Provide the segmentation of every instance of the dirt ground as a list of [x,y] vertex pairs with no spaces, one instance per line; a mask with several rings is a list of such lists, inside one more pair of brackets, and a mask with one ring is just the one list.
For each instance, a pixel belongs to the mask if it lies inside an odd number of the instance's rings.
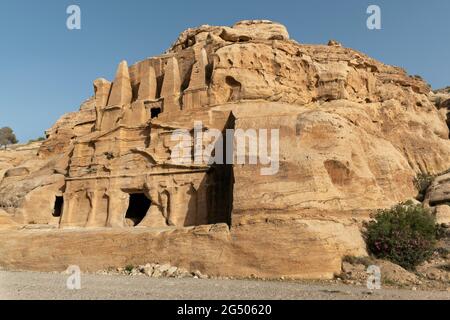
[[363,286],[348,285],[340,283],[281,281],[239,280],[197,279],[191,278],[176,279],[166,278],[151,278],[144,275],[136,276],[81,274],[81,290],[69,290],[66,283],[69,276],[65,274],[55,273],[15,272],[0,271],[0,299],[13,299],[82,300],[110,299],[141,300],[177,300],[181,299],[192,300],[196,299],[229,300],[243,299],[248,300],[262,299],[273,300],[300,300],[304,299],[313,300],[341,300],[420,299],[429,299],[450,300],[450,292],[445,290],[424,291],[409,289],[392,289],[384,288],[372,291]]

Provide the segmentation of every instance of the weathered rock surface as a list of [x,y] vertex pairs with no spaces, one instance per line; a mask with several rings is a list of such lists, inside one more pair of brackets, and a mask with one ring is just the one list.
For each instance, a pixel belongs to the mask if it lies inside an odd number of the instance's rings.
[[442,174],[436,177],[431,185],[428,190],[424,201],[426,205],[432,207],[436,216],[437,222],[443,224],[450,224],[450,172]]
[[[141,265],[151,261],[162,261],[191,270],[198,270],[211,276],[224,276],[247,277],[251,275],[267,278],[286,276],[297,278],[332,278],[335,273],[339,273],[341,265],[340,256],[349,254],[356,255],[364,254],[358,243],[351,243],[351,233],[358,235],[358,229],[354,226],[345,227],[339,223],[314,221],[306,221],[293,219],[286,221],[253,221],[246,225],[237,226],[230,231],[227,225],[202,226],[179,229],[166,228],[161,229],[136,228],[128,230],[115,229],[73,230],[27,230],[0,232],[0,259],[2,267],[9,269],[53,271],[64,271],[70,265],[77,265],[86,271],[96,271],[114,266]],[[334,230],[333,235],[328,233],[329,229]],[[32,243],[33,250],[29,250]]]
[[431,205],[436,204],[440,204],[448,202],[450,202],[450,172],[440,176],[435,179],[429,191],[429,201]]
[[443,205],[437,206],[435,210],[436,222],[439,224],[450,225],[450,204],[446,204],[448,205]]
[[450,87],[446,87],[448,88],[441,89],[431,93],[430,95],[430,99],[436,106],[441,114],[446,120],[446,122],[449,128],[450,128]]
[[[403,69],[386,65],[333,41],[326,45],[304,45],[290,39],[286,27],[268,20],[242,21],[232,27],[203,26],[185,31],[164,55],[147,59],[130,66],[122,61],[112,82],[104,79],[94,80],[94,97],[84,102],[79,111],[63,116],[47,133],[47,139],[39,148],[26,151],[0,151],[0,208],[17,223],[55,226],[67,230],[3,232],[0,236],[5,244],[0,251],[0,265],[15,268],[42,270],[62,269],[72,262],[90,270],[146,262],[151,255],[185,268],[198,265],[200,271],[210,274],[310,277],[329,277],[340,270],[340,258],[346,254],[364,255],[365,249],[358,227],[372,209],[384,208],[416,196],[413,180],[418,172],[436,174],[450,168],[450,144],[443,92],[434,93],[421,78],[408,76]],[[173,156],[177,144],[171,139],[178,130],[187,130],[194,138],[194,126],[200,120],[205,130],[217,129],[223,132],[227,129],[262,132],[279,129],[279,148],[266,163],[217,165],[192,163],[194,152]],[[228,229],[201,237],[197,230],[224,223]],[[436,185],[432,199],[442,198],[446,190]],[[274,175],[262,175],[272,167]],[[247,156],[254,152],[246,147]],[[173,231],[158,232],[161,228]]]

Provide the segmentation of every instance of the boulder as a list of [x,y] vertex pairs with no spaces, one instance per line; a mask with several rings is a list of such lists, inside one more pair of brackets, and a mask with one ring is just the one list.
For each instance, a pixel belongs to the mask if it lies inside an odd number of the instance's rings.
[[425,203],[431,206],[436,206],[441,205],[450,204],[450,171],[448,173],[438,176],[433,182],[429,189],[428,188],[427,194],[425,199]]
[[447,205],[443,205],[437,206],[435,210],[436,222],[439,224],[445,224],[450,225],[450,203]]

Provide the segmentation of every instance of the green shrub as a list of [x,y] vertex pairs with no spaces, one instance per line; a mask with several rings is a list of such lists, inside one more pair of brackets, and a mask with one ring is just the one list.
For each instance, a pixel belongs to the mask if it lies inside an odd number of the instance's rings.
[[129,274],[132,273],[133,269],[134,271],[134,266],[132,265],[127,265],[125,268],[125,272]]
[[40,137],[36,139],[30,139],[28,142],[29,145],[31,143],[44,141],[46,140],[44,137]]
[[378,211],[374,221],[369,222],[366,226],[365,237],[368,249],[374,256],[380,259],[385,259],[395,263],[407,269],[412,270],[418,265],[428,259],[433,254],[436,241],[437,228],[435,219],[428,210],[424,209],[421,205],[416,205],[411,202],[399,204],[392,208]]

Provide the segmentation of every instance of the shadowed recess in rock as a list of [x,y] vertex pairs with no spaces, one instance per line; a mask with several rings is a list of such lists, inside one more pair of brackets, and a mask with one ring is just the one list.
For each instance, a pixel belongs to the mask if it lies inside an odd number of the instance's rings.
[[127,226],[138,226],[140,222],[144,219],[150,207],[151,203],[150,199],[147,198],[144,193],[131,193],[129,200],[129,206],[125,215],[125,219]]

